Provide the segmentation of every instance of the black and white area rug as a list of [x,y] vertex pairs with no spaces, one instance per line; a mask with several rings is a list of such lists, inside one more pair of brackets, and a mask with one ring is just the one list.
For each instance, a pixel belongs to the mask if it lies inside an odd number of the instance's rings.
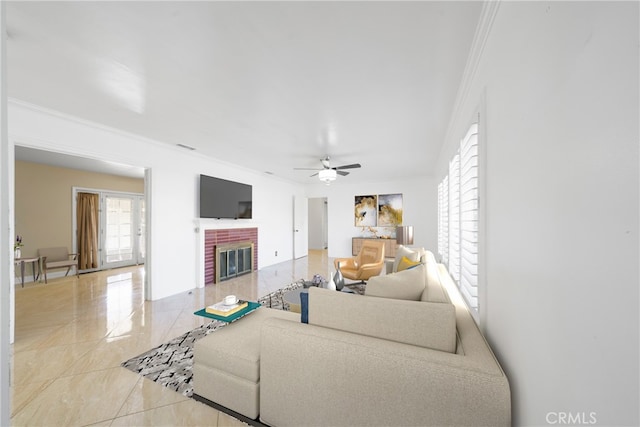
[[[170,341],[122,363],[122,366],[151,380],[182,394],[187,397],[192,397],[193,391],[192,380],[193,348],[196,341],[225,326],[227,323],[221,321],[213,320]],[[258,302],[262,305],[270,308],[288,310],[288,304],[283,301],[283,296],[285,292],[296,289],[303,286],[302,282],[296,282],[263,297]]]
[[[187,397],[192,397],[193,393],[192,378],[193,348],[196,341],[225,326],[227,323],[221,321],[213,320],[170,341],[122,363],[122,366],[151,380],[169,388]],[[285,292],[303,287],[303,281],[299,281],[282,288],[257,300],[262,306],[276,309],[289,310],[289,305],[282,299]],[[348,287],[360,295],[364,293],[364,285],[357,284]]]

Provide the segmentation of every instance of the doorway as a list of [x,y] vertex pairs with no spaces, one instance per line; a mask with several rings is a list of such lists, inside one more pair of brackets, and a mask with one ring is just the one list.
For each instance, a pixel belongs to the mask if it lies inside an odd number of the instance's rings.
[[326,197],[322,198],[312,198],[308,199],[308,235],[309,249],[320,250],[328,250],[328,202]]
[[[94,264],[81,265],[80,272],[86,272],[135,265],[144,264],[146,256],[145,245],[146,224],[145,217],[145,200],[143,194],[115,192],[78,188],[74,188],[74,228],[77,238],[74,242],[74,252],[77,253],[80,246],[97,248]],[[88,194],[94,196],[99,200],[99,206],[96,212],[83,212],[79,198]],[[86,216],[97,216],[98,230],[93,233],[85,233],[81,224],[89,222],[82,219]]]

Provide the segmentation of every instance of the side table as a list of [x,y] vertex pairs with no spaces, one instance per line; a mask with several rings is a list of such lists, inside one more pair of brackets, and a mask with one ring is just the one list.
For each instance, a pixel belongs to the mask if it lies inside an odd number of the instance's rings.
[[[13,261],[15,265],[20,265],[21,280],[21,284],[24,289],[25,263],[32,263],[32,271],[34,284],[36,282],[40,274],[39,257],[35,257],[33,258],[17,258]],[[36,265],[38,271],[36,276]]]
[[308,293],[308,288],[298,288],[284,293],[283,297],[283,301],[289,304],[289,311],[297,313],[301,313],[301,306],[300,293]]

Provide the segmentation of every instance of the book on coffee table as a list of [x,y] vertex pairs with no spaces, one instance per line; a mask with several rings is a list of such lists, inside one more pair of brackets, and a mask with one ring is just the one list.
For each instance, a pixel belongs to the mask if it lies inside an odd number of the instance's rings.
[[193,313],[196,315],[213,319],[222,321],[227,323],[231,323],[251,313],[262,306],[260,303],[248,301],[247,306],[231,314],[224,316],[209,313],[206,311],[206,307],[202,309]]
[[228,305],[224,304],[224,302],[219,302],[215,304],[206,307],[205,310],[207,313],[225,317],[233,314],[249,306],[247,301],[239,300],[236,304]]

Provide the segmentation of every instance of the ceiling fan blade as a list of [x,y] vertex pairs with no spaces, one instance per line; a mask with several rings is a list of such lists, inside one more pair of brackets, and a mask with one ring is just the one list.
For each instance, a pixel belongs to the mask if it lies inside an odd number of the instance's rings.
[[316,168],[292,168],[295,170],[309,170],[316,171],[320,169]]
[[320,173],[316,172],[315,174],[310,175],[310,177],[313,177],[318,175]]
[[341,171],[342,170],[338,170],[336,171],[338,175],[344,176],[349,175],[349,172]]
[[359,168],[362,166],[358,163],[354,164],[352,164],[335,167],[333,169],[339,170],[342,169],[348,169]]

